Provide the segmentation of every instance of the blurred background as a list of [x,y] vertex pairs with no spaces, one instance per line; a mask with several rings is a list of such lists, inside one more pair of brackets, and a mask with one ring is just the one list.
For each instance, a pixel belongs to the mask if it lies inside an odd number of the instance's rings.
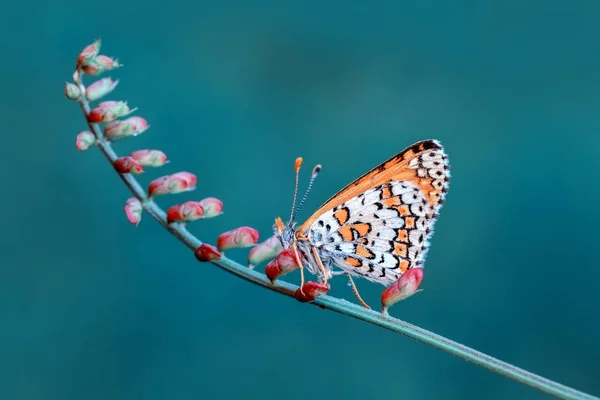
[[[139,178],[144,184],[164,173],[188,170],[199,175],[197,191],[157,201],[163,206],[214,195],[225,202],[225,215],[193,224],[190,229],[204,241],[214,242],[219,233],[245,224],[257,228],[266,240],[275,216],[288,216],[292,198],[294,159],[304,156],[301,189],[307,185],[311,165],[323,163],[322,172],[299,218],[304,220],[326,199],[356,177],[418,140],[436,137],[449,153],[453,176],[425,267],[424,292],[392,308],[393,315],[544,376],[600,396],[599,241],[600,101],[600,3],[592,1],[422,1],[418,2],[262,1],[79,2],[34,0],[3,5],[0,28],[3,142],[0,161],[3,219],[0,241],[0,399],[362,399],[366,398],[461,399],[541,399],[547,396],[408,338],[272,293],[196,260],[192,254],[146,215],[137,229],[128,223],[122,210],[129,193],[98,151],[77,152],[74,136],[86,127],[77,105],[63,97],[64,82],[71,79],[76,54],[100,35],[104,39],[102,53],[119,58],[125,68],[103,75],[122,80],[111,99],[127,100],[153,126],[146,134],[114,145],[121,156],[140,148],[161,148],[172,162]],[[378,304],[382,286],[359,280],[360,290],[369,303]],[[334,282],[332,294],[354,300],[344,278]],[[247,250],[230,251],[231,257],[245,263]]]

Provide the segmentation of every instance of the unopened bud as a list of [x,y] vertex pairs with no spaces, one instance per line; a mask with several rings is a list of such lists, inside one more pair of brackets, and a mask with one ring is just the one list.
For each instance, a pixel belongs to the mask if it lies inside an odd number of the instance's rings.
[[99,38],[91,44],[85,47],[79,55],[77,61],[78,66],[83,64],[88,61],[94,58],[98,55],[101,45],[101,39]]
[[170,207],[167,211],[167,222],[171,223],[174,222],[189,222],[197,220],[201,218],[204,213],[203,207],[197,202],[189,201],[184,203],[175,205]]
[[138,116],[134,116],[126,119],[109,122],[104,125],[104,136],[113,141],[120,140],[129,137],[138,136],[150,128],[150,126],[144,118]]
[[213,246],[204,243],[197,248],[195,252],[196,257],[199,261],[206,262],[220,259],[221,255],[219,251]]
[[78,86],[72,83],[67,83],[65,84],[65,88],[64,92],[66,97],[70,99],[74,100],[78,99],[81,95],[81,91]]
[[261,263],[269,259],[276,257],[283,249],[281,243],[279,239],[275,234],[265,241],[260,243],[256,246],[250,250],[248,257],[248,267],[252,269],[256,265]]
[[200,200],[200,203],[204,209],[204,214],[203,218],[212,218],[222,214],[223,206],[222,201],[216,198],[211,197]]
[[130,109],[126,102],[122,101],[106,101],[98,104],[96,108],[92,109],[87,117],[89,122],[96,123],[105,123],[109,122],[114,121],[118,118],[128,115],[137,110],[138,108]]
[[257,242],[259,238],[259,234],[257,230],[247,226],[243,226],[221,234],[218,238],[217,242],[217,246],[219,250],[225,250],[233,248],[241,248],[253,246]]
[[141,202],[137,198],[133,197],[128,199],[124,208],[127,217],[130,223],[137,226],[141,220],[141,216],[143,208]]
[[179,172],[174,174],[161,177],[154,180],[149,184],[148,191],[148,197],[167,194],[175,194],[194,190],[197,183],[197,178],[194,174],[187,172]]
[[[272,283],[278,278],[292,271],[296,270],[299,266],[296,257],[292,248],[288,248],[280,252],[278,256],[273,260],[268,263],[265,268],[265,273],[266,275]],[[302,260],[302,256],[300,252],[299,255],[301,262]]]
[[118,85],[119,81],[114,81],[109,77],[98,80],[86,88],[86,96],[89,101],[93,101],[97,100],[113,91],[117,85]]
[[388,308],[392,305],[418,292],[418,288],[423,278],[423,269],[419,267],[412,268],[403,273],[400,278],[383,292],[381,297],[382,305],[382,313],[388,315]]
[[117,159],[114,163],[114,167],[118,172],[123,173],[139,174],[143,173],[143,169],[141,165],[131,157],[122,157]]
[[93,133],[89,131],[82,131],[77,135],[76,140],[76,148],[80,151],[84,151],[96,144],[96,139]]
[[141,165],[145,167],[159,167],[164,165],[168,163],[167,156],[162,151],[158,150],[139,150],[131,153],[130,156],[136,160]]
[[94,76],[102,73],[108,71],[118,68],[122,66],[117,60],[104,55],[99,55],[95,57],[88,60],[82,64],[81,68],[86,74]]
[[294,296],[298,301],[303,302],[309,302],[314,300],[318,297],[327,293],[330,289],[330,284],[323,284],[315,282],[307,282],[300,288],[298,288],[294,294]]

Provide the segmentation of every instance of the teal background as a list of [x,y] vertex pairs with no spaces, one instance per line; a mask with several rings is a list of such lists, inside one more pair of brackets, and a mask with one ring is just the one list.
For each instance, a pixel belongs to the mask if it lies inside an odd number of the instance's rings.
[[[161,205],[215,195],[225,202],[225,215],[190,226],[202,240],[214,242],[219,233],[241,225],[254,226],[267,239],[274,216],[288,216],[292,193],[294,158],[305,157],[300,187],[305,187],[312,164],[323,163],[323,170],[299,219],[306,218],[337,189],[414,142],[426,138],[440,139],[450,156],[453,178],[425,266],[424,292],[392,308],[393,315],[575,388],[600,396],[598,225],[600,118],[600,2],[563,1],[277,2],[84,2],[35,0],[4,5],[1,19],[2,148],[0,162],[2,221],[0,274],[0,399],[408,399],[541,399],[547,396],[405,337],[277,295],[195,260],[190,252],[146,216],[137,229],[127,223],[122,209],[129,193],[97,150],[80,153],[74,147],[75,135],[86,127],[77,106],[62,95],[78,52],[99,35],[105,40],[102,53],[118,57],[126,68],[104,75],[122,80],[112,99],[127,99],[153,126],[145,135],[114,145],[120,155],[142,147],[165,150],[172,163],[139,179],[145,184],[160,175],[186,169],[199,175],[198,191],[158,200]],[[382,287],[362,280],[358,285],[367,301],[377,304]],[[333,295],[353,299],[344,279],[334,282]],[[228,255],[243,262],[248,251],[236,250]]]

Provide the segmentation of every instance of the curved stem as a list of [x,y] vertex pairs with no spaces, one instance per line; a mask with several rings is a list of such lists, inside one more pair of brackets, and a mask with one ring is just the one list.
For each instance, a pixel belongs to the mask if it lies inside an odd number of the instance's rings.
[[[419,327],[406,322],[363,307],[339,298],[324,295],[309,303],[360,320],[406,336],[488,369],[494,372],[539,390],[563,399],[600,400],[599,398],[582,392],[532,373]],[[134,176],[130,174],[121,174],[116,171],[134,196],[141,201],[144,209],[148,213],[167,230],[189,248],[194,251],[203,243],[182,225],[177,223],[171,224],[167,223],[166,214],[155,202],[147,198],[146,193]],[[297,286],[281,281],[273,284],[262,274],[225,257],[211,263],[232,274],[258,285],[290,297],[294,296]],[[88,122],[90,130],[95,134],[98,147],[112,165],[118,157],[104,136],[98,124]],[[90,111],[90,106],[84,95],[77,99],[86,118]],[[83,94],[85,90],[79,71],[75,71],[74,80]]]

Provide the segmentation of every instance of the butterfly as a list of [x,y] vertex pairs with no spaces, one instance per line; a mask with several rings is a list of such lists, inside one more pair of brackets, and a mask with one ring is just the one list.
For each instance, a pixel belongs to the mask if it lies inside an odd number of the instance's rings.
[[304,267],[324,284],[334,276],[346,274],[360,303],[369,308],[359,295],[352,277],[360,277],[387,287],[393,284],[408,270],[423,267],[434,227],[448,190],[450,175],[448,157],[438,140],[424,140],[413,144],[352,182],[335,194],[298,227],[295,218],[311,190],[314,181],[321,169],[320,164],[314,168],[308,187],[299,205],[295,209],[298,187],[298,177],[302,159],[296,160],[296,180],[291,217],[285,226],[280,217],[275,220],[274,230],[284,249],[293,248],[301,271],[301,288],[304,283]]

